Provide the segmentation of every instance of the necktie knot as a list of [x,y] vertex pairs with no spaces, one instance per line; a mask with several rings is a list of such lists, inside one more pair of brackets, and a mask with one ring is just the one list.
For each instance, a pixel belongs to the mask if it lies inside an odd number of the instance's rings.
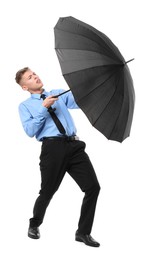
[[41,94],[40,98],[41,97],[43,100],[47,97],[46,96],[45,94]]

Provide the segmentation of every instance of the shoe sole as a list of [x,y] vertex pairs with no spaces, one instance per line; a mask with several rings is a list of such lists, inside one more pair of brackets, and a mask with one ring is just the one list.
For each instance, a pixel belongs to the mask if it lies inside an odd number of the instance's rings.
[[37,237],[33,236],[29,234],[28,233],[28,237],[34,239],[39,239],[40,237],[41,236]]
[[95,245],[87,243],[82,239],[77,237],[76,236],[75,241],[82,242],[86,245],[88,246],[95,247],[99,247],[101,245],[97,245],[93,244]]
[[83,240],[79,238],[75,238],[75,241],[81,242],[85,242]]

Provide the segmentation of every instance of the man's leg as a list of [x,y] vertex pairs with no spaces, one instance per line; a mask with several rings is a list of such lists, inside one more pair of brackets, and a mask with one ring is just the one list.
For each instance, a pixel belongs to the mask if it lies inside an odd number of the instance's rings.
[[85,194],[82,204],[80,217],[78,225],[78,230],[77,232],[81,234],[90,235],[93,223],[95,212],[97,199],[99,194],[100,188],[99,182],[98,181],[93,167],[88,156],[84,151],[85,147],[85,143],[83,142],[78,142],[76,143],[71,143],[71,147],[75,145],[75,147],[72,154],[70,158],[70,165],[68,169],[68,172],[77,183],[81,189]]
[[33,218],[30,219],[30,226],[31,228],[35,227],[39,227],[42,224],[45,213],[50,201],[54,194],[57,190],[65,174],[66,168],[66,161],[65,159],[66,151],[64,143],[59,141],[60,142],[49,140],[45,140],[43,143],[40,158],[41,182],[41,187],[40,194],[35,203],[33,211]]

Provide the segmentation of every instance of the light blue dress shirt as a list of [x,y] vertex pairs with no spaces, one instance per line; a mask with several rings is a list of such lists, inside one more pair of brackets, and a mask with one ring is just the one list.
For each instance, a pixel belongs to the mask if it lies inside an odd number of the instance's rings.
[[[31,97],[24,101],[19,105],[19,113],[22,124],[24,129],[26,133],[29,137],[33,137],[35,136],[38,141],[40,141],[45,137],[58,136],[62,136],[51,117],[49,113],[47,108],[42,105],[43,100],[40,96],[42,95],[38,94],[31,94]],[[52,105],[52,108],[56,108],[55,112],[57,116],[63,125],[66,131],[66,135],[70,136],[75,135],[76,135],[76,128],[73,120],[68,109],[75,109],[79,108],[75,101],[73,96],[71,92],[67,92],[59,97],[57,101]],[[43,92],[46,96],[50,96],[57,95],[65,91],[66,90],[60,89],[56,90],[53,90],[49,92],[43,91]]]

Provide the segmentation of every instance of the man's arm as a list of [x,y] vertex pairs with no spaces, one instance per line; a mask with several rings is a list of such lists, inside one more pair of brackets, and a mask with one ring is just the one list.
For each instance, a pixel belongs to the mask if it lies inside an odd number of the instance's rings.
[[24,129],[26,133],[29,137],[33,137],[40,131],[43,126],[45,122],[46,117],[48,113],[48,111],[46,107],[42,106],[40,106],[39,110],[36,117],[33,118],[33,117],[28,109],[24,104],[20,104],[19,109],[19,113],[22,124]]
[[71,91],[70,92],[63,94],[61,97],[66,105],[68,107],[66,108],[73,109],[78,109],[79,107],[75,101],[74,97]]

